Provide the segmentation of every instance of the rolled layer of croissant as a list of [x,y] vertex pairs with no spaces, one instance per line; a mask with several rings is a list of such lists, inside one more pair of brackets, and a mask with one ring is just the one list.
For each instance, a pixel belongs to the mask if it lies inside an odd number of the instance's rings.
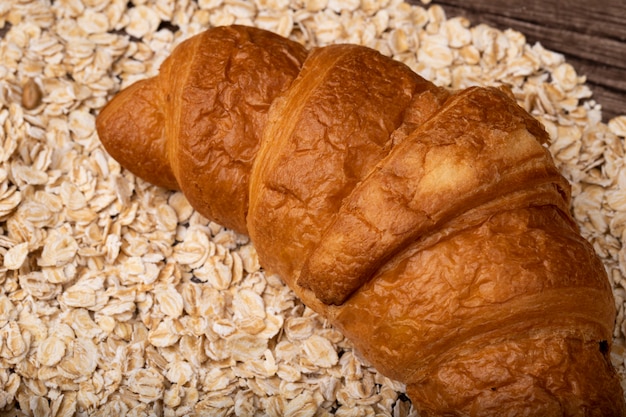
[[[346,198],[314,250],[308,257],[297,283],[313,290],[324,303],[342,304],[350,294],[364,284],[382,263],[412,240],[428,234],[440,227],[442,223],[488,201],[522,189],[532,189],[543,184],[552,183],[566,194],[567,186],[552,163],[550,155],[527,128],[522,108],[513,106],[504,94],[494,90],[473,88],[466,90],[453,96],[433,119],[424,124],[380,162]],[[502,109],[505,116],[491,110],[495,108]]]
[[[334,45],[307,52],[286,39],[255,29],[236,26],[213,29],[182,44],[164,64],[159,76],[120,93],[98,117],[98,131],[105,146],[128,169],[160,185],[179,186],[202,215],[251,235],[263,267],[280,275],[305,303],[330,320],[381,373],[406,383],[408,393],[422,416],[622,416],[625,410],[622,389],[608,358],[615,315],[614,301],[604,267],[589,244],[580,235],[569,213],[570,190],[544,146],[548,139],[541,125],[498,88],[476,88],[450,93],[422,79],[407,67],[370,49],[353,45]],[[274,44],[276,53],[262,52]]]
[[262,135],[270,106],[277,95],[286,90],[296,76],[308,53],[300,44],[290,41],[270,32],[242,26],[232,26],[203,32],[185,41],[164,61],[157,76],[139,82],[124,90],[103,108],[97,119],[97,129],[101,140],[108,152],[126,168],[143,179],[160,186],[182,190],[191,204],[203,215],[241,233],[246,233],[246,217],[248,202],[248,178]]

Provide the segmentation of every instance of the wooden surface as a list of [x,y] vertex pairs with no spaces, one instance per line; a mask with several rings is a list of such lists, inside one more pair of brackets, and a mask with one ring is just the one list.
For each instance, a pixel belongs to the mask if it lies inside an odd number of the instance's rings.
[[540,42],[547,49],[562,53],[566,56],[567,61],[575,67],[579,75],[586,75],[588,84],[593,92],[593,99],[602,105],[605,122],[614,116],[626,114],[626,0],[434,0],[431,4],[437,4],[443,7],[448,17],[463,16],[469,19],[472,25],[484,23],[500,29],[512,28],[525,34],[528,43]]

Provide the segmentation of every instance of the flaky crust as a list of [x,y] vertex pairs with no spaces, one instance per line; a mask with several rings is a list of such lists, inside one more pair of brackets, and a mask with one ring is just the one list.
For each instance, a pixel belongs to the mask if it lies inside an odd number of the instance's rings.
[[[604,267],[570,218],[570,186],[557,170],[545,145],[548,139],[543,127],[501,89],[477,87],[450,93],[426,81],[406,67],[370,49],[353,45],[332,45],[309,52],[285,42],[277,56],[261,54],[265,40],[281,43],[275,37],[240,27],[208,30],[202,39],[182,44],[164,65],[156,80],[137,84],[119,94],[100,115],[97,128],[105,146],[133,170],[160,185],[172,186],[172,177],[194,206],[212,219],[250,234],[265,268],[280,275],[305,303],[328,319],[352,341],[356,349],[383,374],[406,383],[409,395],[422,416],[623,416],[625,411],[622,388],[608,357],[616,308]],[[243,44],[251,48],[238,71],[230,72],[207,46],[214,37],[225,46],[220,53],[234,61]],[[129,109],[140,119],[133,126],[148,133],[147,137],[124,129]],[[126,141],[136,141],[129,149],[115,150]],[[232,95],[245,94],[263,99],[246,100]],[[148,158],[132,146],[148,149]],[[201,66],[190,64],[202,56]]]
[[185,41],[164,61],[157,76],[137,83],[124,90],[102,110],[97,120],[97,130],[107,151],[129,170],[144,179],[157,185],[182,190],[193,207],[205,216],[239,232],[246,233],[246,221],[249,173],[260,143],[270,105],[279,94],[286,90],[298,73],[308,53],[301,45],[269,32],[245,26],[229,26],[206,31]]

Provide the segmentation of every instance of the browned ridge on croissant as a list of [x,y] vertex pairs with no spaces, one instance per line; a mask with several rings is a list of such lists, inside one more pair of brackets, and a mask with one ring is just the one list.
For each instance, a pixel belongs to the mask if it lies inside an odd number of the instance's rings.
[[404,65],[371,49],[355,45],[333,45],[306,51],[301,45],[266,31],[242,26],[212,28],[181,43],[162,66],[158,75],[131,85],[111,100],[96,119],[99,136],[107,151],[131,172],[157,185],[182,190],[194,208],[206,217],[251,237],[264,268],[279,275],[305,303],[334,324],[381,373],[403,382],[420,416],[624,416],[625,410],[622,387],[609,359],[616,308],[607,275],[592,247],[580,234],[570,214],[570,185],[558,171],[546,147],[547,132],[502,89],[476,87],[461,91],[447,91],[428,82]]

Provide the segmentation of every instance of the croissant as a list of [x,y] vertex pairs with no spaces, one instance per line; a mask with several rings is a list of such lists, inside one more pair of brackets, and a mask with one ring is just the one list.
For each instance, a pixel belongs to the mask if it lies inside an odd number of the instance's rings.
[[609,359],[616,309],[604,266],[579,232],[570,213],[570,185],[557,169],[546,147],[547,133],[504,89],[475,87],[451,92],[425,80],[404,65],[363,46],[344,44],[307,50],[299,44],[263,30],[241,26],[212,28],[181,43],[163,63],[157,76],[138,82],[118,93],[98,114],[97,131],[105,149],[127,169],[155,185],[181,190],[201,214],[251,238],[264,268],[279,275],[307,305],[329,320],[351,340],[356,350],[386,376],[404,382],[415,408],[424,416],[623,416],[625,409],[622,387]]

